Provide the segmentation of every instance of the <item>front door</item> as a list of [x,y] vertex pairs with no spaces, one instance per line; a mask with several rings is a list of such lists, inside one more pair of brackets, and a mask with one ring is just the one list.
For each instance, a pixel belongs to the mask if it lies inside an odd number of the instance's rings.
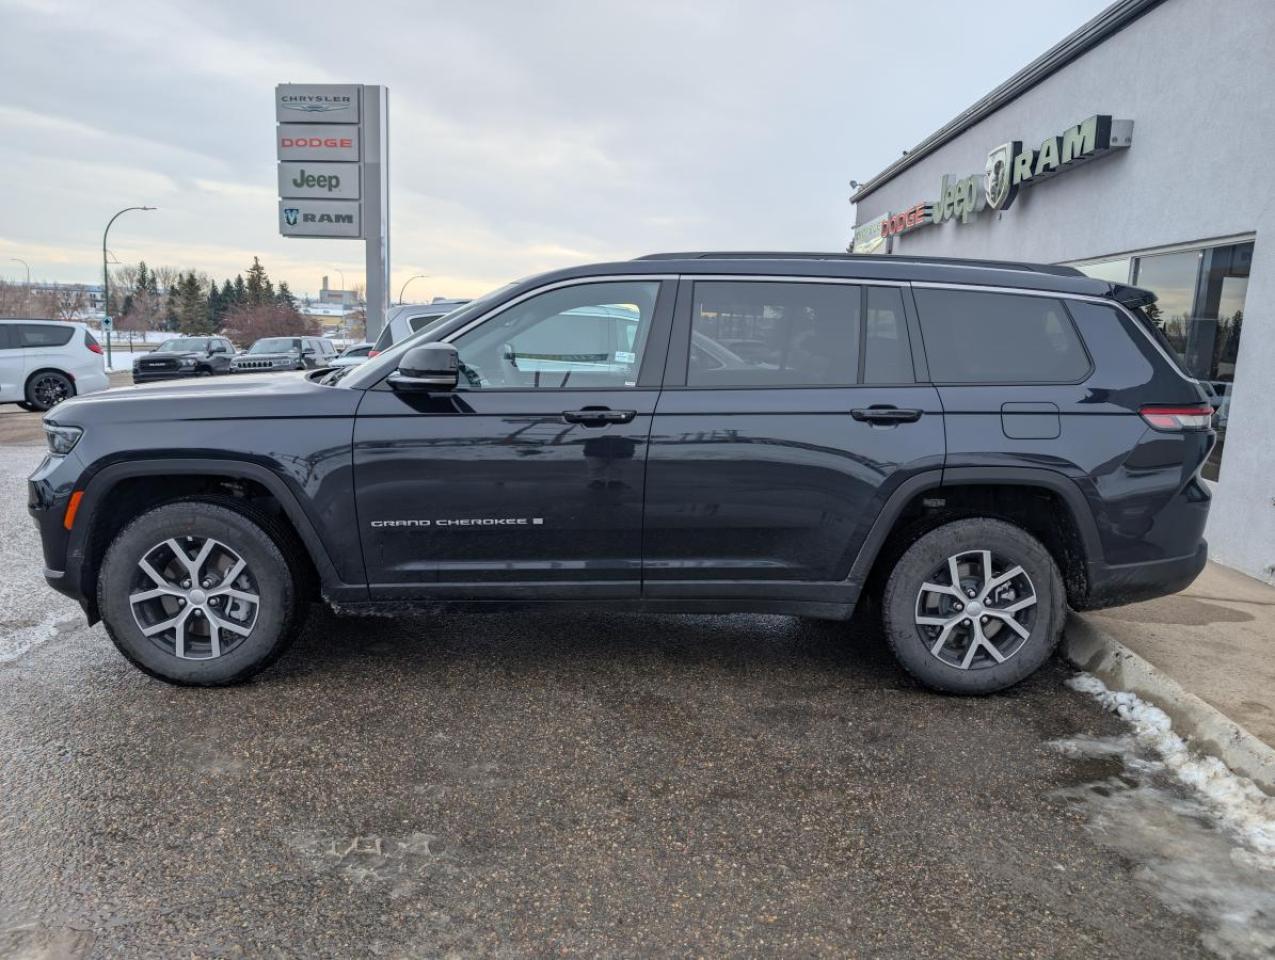
[[644,595],[653,598],[698,596],[843,602],[852,591],[839,588],[885,498],[909,475],[943,466],[944,422],[936,390],[917,381],[910,345],[911,331],[904,287],[823,281],[686,280],[675,323],[664,389],[655,415],[648,458]]
[[359,409],[354,438],[355,481],[364,552],[373,600],[441,595],[453,598],[637,597],[640,590],[642,518],[647,444],[666,352],[674,283],[654,279],[575,282],[524,296],[448,339],[459,349],[462,379],[457,391],[426,396],[397,394],[383,385],[369,391]]
[[19,326],[10,324],[0,324],[0,402],[13,402],[25,399],[25,362],[24,351],[19,334]]

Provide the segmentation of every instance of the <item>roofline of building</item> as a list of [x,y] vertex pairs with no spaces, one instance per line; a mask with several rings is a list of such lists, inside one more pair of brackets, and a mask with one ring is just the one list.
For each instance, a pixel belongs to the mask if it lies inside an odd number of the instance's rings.
[[915,146],[861,186],[850,198],[850,203],[857,203],[976,124],[1099,45],[1165,0],[1118,0],[1008,79]]

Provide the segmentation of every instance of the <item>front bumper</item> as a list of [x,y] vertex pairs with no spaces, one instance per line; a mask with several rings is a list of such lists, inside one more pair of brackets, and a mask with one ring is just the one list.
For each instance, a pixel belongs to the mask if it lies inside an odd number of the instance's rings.
[[195,378],[200,372],[196,367],[185,370],[145,371],[134,368],[132,375],[135,384],[140,383],[179,379]]
[[1088,564],[1089,588],[1086,597],[1075,609],[1082,610],[1095,610],[1149,600],[1179,592],[1194,582],[1207,563],[1208,555],[1207,542],[1202,540],[1193,554],[1158,561],[1120,565],[1109,565],[1103,562]]

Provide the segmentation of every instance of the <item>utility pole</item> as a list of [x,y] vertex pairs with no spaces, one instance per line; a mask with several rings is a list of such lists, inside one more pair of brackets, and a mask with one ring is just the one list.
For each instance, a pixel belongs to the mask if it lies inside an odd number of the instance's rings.
[[133,206],[118,211],[108,222],[104,231],[102,244],[103,268],[103,325],[106,341],[107,367],[112,366],[112,348],[111,344],[112,322],[110,315],[109,288],[109,272],[107,256],[107,238],[111,227],[117,218],[124,213],[134,210],[151,211],[158,208],[147,206]]

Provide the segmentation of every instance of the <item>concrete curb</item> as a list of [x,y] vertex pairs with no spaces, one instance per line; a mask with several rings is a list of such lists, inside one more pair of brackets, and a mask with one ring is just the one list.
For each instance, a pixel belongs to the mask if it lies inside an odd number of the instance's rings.
[[1171,718],[1175,731],[1194,747],[1219,758],[1233,771],[1251,779],[1265,792],[1275,796],[1275,749],[1236,723],[1216,708],[1186,690],[1176,681],[1080,615],[1069,613],[1062,646],[1063,653],[1073,665],[1098,677],[1111,689],[1131,692],[1160,708]]

